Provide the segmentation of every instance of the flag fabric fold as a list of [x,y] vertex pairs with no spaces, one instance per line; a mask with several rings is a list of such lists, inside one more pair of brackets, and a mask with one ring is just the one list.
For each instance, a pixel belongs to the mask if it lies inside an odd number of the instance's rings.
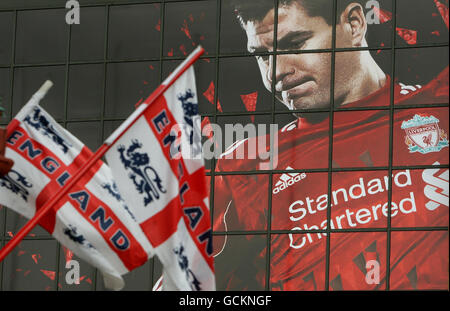
[[[71,250],[82,259],[98,268],[104,275],[105,287],[119,291],[124,285],[122,275],[142,265],[154,254],[153,249],[137,222],[135,217],[119,193],[110,168],[101,161],[98,161],[38,223],[63,245]],[[0,178],[0,204],[10,208],[27,218],[33,217],[37,211],[75,175],[92,155],[91,151],[76,138],[56,122],[38,103],[53,83],[47,81],[43,86],[18,113],[8,126],[5,156],[14,160],[14,166],[6,175]]]
[[166,91],[149,105],[147,100],[139,106],[136,111],[106,142],[111,145],[105,156],[121,193],[163,265],[163,289],[168,290],[215,290],[215,281],[212,252],[211,222],[203,159],[201,155],[201,142],[200,121],[193,66],[190,66]]

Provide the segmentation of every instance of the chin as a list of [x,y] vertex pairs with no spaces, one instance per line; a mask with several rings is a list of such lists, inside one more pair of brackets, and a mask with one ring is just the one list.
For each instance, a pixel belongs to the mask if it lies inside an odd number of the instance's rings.
[[310,109],[317,108],[315,102],[312,98],[301,98],[294,102],[293,109],[299,109],[297,110],[304,109]]
[[303,97],[305,98],[301,98],[295,102],[294,101],[294,105],[293,109],[320,109],[329,108],[330,105],[329,100],[325,101],[323,99],[319,99],[314,97]]

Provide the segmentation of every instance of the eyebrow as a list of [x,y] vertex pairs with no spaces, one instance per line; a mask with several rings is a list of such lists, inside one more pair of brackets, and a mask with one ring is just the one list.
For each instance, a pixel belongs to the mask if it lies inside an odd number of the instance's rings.
[[[278,40],[278,48],[281,49],[288,49],[293,41],[296,40],[305,40],[309,38],[313,35],[314,31],[292,31],[288,33],[287,33],[284,37]],[[268,52],[268,49],[264,47],[258,46],[251,46],[247,49],[251,53],[261,53]]]
[[281,49],[285,49],[289,48],[292,42],[292,41],[297,40],[301,41],[309,38],[313,35],[313,31],[291,31],[282,38],[278,40],[278,48]]

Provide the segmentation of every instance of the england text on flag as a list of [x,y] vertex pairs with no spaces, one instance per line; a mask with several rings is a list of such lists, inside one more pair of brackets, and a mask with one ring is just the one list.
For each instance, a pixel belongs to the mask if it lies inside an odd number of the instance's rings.
[[[193,66],[190,67],[160,96],[149,105],[150,98],[143,103],[105,143],[112,145],[105,156],[116,180],[120,191],[164,266],[164,290],[215,290],[215,281],[212,252],[211,225],[203,159],[201,157],[200,124]],[[177,75],[176,70],[163,84],[163,86]],[[177,70],[186,66],[189,57]]]
[[[121,275],[142,265],[153,255],[153,250],[136,221],[135,217],[120,196],[108,166],[99,160],[93,166],[43,218],[39,224],[50,233],[63,245],[70,249],[78,256],[103,272],[106,287],[117,290],[122,288],[124,284]],[[48,81],[30,100],[20,111],[8,126],[7,131],[6,156],[12,159],[16,162],[8,174],[0,178],[0,203],[30,219],[53,196],[61,190],[91,156],[92,152],[77,139],[57,123],[38,103],[52,84]]]

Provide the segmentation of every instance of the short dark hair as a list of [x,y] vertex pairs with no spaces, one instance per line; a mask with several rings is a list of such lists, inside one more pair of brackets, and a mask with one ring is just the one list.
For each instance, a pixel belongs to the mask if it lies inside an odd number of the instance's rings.
[[[230,0],[231,4],[242,23],[246,23],[249,21],[260,21],[265,17],[270,10],[274,8],[274,0]],[[310,17],[322,16],[329,25],[333,25],[333,6],[334,0],[279,0],[279,6],[284,5],[288,5],[293,2],[297,2],[305,9]],[[349,4],[353,2],[362,4],[362,0],[337,0],[337,17],[341,14]],[[338,19],[335,23],[339,23]]]

